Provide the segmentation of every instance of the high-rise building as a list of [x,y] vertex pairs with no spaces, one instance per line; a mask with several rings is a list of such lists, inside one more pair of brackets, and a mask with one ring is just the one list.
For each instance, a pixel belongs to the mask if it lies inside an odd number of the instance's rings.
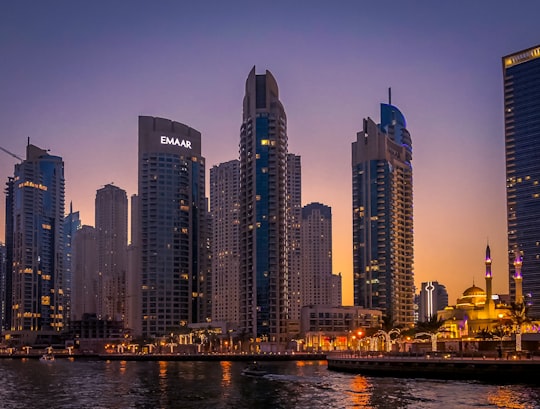
[[332,288],[333,283],[332,266],[332,221],[331,208],[321,203],[310,203],[302,208],[301,233],[302,239],[301,243],[302,253],[302,306],[313,305],[334,305],[332,298],[333,293]]
[[144,336],[167,334],[171,329],[187,323],[206,322],[210,317],[210,283],[205,275],[208,270],[208,238],[204,236],[208,231],[207,204],[205,196],[205,168],[204,159],[201,155],[201,134],[196,130],[178,122],[160,118],[141,116],[139,120],[139,143],[138,232],[140,252],[141,290],[141,331]]
[[5,246],[5,262],[6,270],[2,279],[2,294],[4,305],[4,310],[0,322],[2,330],[11,330],[12,314],[13,285],[12,287],[13,271],[13,220],[14,198],[14,177],[8,177],[5,192],[6,198],[5,202],[6,206],[6,211]]
[[279,97],[277,82],[269,71],[264,74],[256,74],[254,66],[247,78],[245,95],[243,101],[243,118],[240,136],[240,278],[240,327],[254,338],[269,342],[282,343],[287,340],[288,302],[288,282],[286,240],[286,177],[287,155],[287,123],[285,111]]
[[437,318],[437,311],[443,310],[448,304],[448,294],[445,286],[435,281],[422,282],[418,302],[419,311],[418,316],[418,321],[422,322],[429,321],[433,317]]
[[[504,104],[507,200],[508,260],[510,271],[513,271],[513,264],[516,253],[521,253],[522,257],[523,292],[531,306],[529,310],[531,317],[540,318],[540,165],[537,155],[540,150],[540,45],[502,57],[504,85]],[[515,285],[513,274],[509,274],[510,294],[515,295]]]
[[61,157],[51,155],[46,151],[28,143],[26,151],[26,159],[15,167],[12,192],[13,197],[8,198],[12,215],[12,229],[8,229],[13,244],[12,265],[12,299],[11,304],[12,314],[10,327],[14,337],[23,342],[33,343],[38,336],[49,336],[64,330],[65,316],[63,251],[64,193],[64,165]]
[[0,242],[0,335],[5,328],[4,322],[6,318],[6,285],[7,263],[6,261],[7,257],[7,249],[4,243]]
[[68,326],[71,319],[72,280],[73,274],[73,242],[76,231],[81,228],[81,222],[79,212],[73,212],[72,204],[70,202],[70,208],[69,213],[65,216],[63,229],[64,239],[64,284],[63,284],[65,300],[65,319]]
[[287,237],[287,246],[289,285],[289,319],[300,322],[301,309],[303,305],[301,292],[302,290],[302,259],[301,242],[302,238],[301,225],[302,214],[301,195],[301,158],[298,154],[287,153],[286,193]]
[[100,291],[98,286],[101,280],[99,280],[98,257],[98,249],[96,229],[92,226],[84,225],[74,233],[72,244],[73,251],[72,266],[72,282],[71,317],[72,321],[78,321],[82,320],[85,314],[97,315],[98,305],[98,295]]
[[362,131],[357,133],[357,140],[352,145],[353,213],[353,249],[354,303],[358,306],[381,309],[396,325],[412,326],[414,321],[413,230],[412,148],[410,133],[407,130],[404,116],[395,106],[388,104],[381,104],[381,123],[377,124],[370,118],[364,119]]
[[135,194],[131,196],[131,239],[127,251],[127,258],[128,264],[126,276],[126,313],[124,323],[124,327],[127,332],[134,335],[138,335],[142,334],[142,317],[141,294],[141,272],[139,222],[138,217],[139,213],[138,196]]
[[212,217],[212,306],[212,320],[238,324],[240,319],[239,268],[239,220],[240,214],[239,191],[239,160],[232,160],[212,167],[210,171],[210,210]]
[[127,263],[128,208],[126,191],[109,183],[97,191],[95,202],[95,225],[98,249],[98,267],[100,282],[98,289],[97,317],[103,319],[111,319],[117,321],[123,321],[125,314],[125,299],[126,291],[125,287]]
[[332,274],[331,283],[331,294],[330,305],[335,306],[342,306],[342,277],[341,273],[337,273],[339,274]]

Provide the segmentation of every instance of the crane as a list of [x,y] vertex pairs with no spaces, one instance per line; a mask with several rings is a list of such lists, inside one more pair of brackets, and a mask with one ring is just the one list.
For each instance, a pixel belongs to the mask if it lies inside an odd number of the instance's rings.
[[1,150],[15,158],[21,161],[21,162],[25,160],[23,159],[17,155],[0,146],[0,150]]

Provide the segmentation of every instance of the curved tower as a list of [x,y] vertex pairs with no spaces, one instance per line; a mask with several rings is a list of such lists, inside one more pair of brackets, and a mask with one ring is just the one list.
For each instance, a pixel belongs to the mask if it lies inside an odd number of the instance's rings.
[[353,215],[353,243],[354,305],[380,309],[398,325],[412,326],[414,322],[413,242],[412,140],[406,126],[405,118],[398,108],[389,104],[381,104],[381,123],[377,124],[370,118],[364,119],[363,130],[357,133],[357,140],[352,145]]
[[264,74],[256,74],[254,66],[247,78],[245,94],[243,102],[243,118],[240,135],[239,153],[240,163],[240,327],[254,338],[271,342],[282,342],[286,340],[288,312],[288,278],[286,258],[286,174],[287,148],[287,121],[285,111],[279,97],[277,82],[269,71]]

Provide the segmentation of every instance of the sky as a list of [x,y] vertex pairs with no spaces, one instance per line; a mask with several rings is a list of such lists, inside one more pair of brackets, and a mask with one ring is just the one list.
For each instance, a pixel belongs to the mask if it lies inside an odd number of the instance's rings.
[[[343,303],[352,305],[352,206],[351,145],[367,116],[379,122],[379,104],[388,101],[388,87],[392,88],[392,102],[405,115],[413,143],[415,284],[434,279],[447,287],[451,304],[472,282],[484,288],[484,252],[488,241],[492,251],[494,292],[508,293],[502,73],[501,56],[540,44],[539,2],[535,1],[456,0],[451,2],[415,1],[210,1],[150,1],[129,0],[78,2],[60,0],[52,2],[26,1],[3,3],[0,18],[0,146],[24,158],[28,136],[31,143],[65,159],[66,211],[71,201],[85,224],[94,225],[95,190],[110,182],[126,190],[129,196],[137,193],[137,124],[139,115],[159,116],[187,124],[202,133],[202,154],[206,159],[207,180],[212,166],[238,157],[239,132],[242,119],[242,103],[247,75],[254,65],[258,74],[270,70],[277,80],[288,121],[289,152],[302,156],[302,203],[320,202],[332,207],[333,223],[333,270],[343,275]],[[7,181],[18,160],[0,150],[0,179]],[[0,201],[0,241],[4,241],[5,200]]]

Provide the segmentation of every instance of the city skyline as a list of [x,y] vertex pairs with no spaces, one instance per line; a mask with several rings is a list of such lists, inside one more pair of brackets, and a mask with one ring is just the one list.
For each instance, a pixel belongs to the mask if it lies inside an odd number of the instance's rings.
[[[435,7],[394,3],[394,8],[366,4],[329,8],[313,2],[313,8],[290,5],[285,8],[275,28],[267,21],[250,22],[256,11],[223,4],[211,11],[209,4],[186,7],[167,2],[152,6],[154,13],[147,13],[139,2],[107,4],[107,13],[101,13],[104,3],[89,5],[57,4],[58,9],[37,4],[32,9],[10,4],[2,17],[0,47],[6,58],[0,70],[0,82],[5,95],[0,101],[0,146],[22,157],[28,135],[33,143],[65,159],[66,203],[72,202],[83,223],[93,225],[95,191],[112,182],[131,194],[137,193],[137,116],[148,115],[172,118],[202,131],[202,155],[207,158],[207,168],[237,158],[244,78],[254,64],[275,74],[288,117],[289,151],[302,156],[302,204],[322,202],[333,208],[334,273],[343,273],[344,304],[352,305],[352,236],[350,147],[365,117],[377,118],[379,103],[387,101],[386,90],[392,86],[394,103],[406,114],[414,151],[415,283],[436,280],[448,287],[450,304],[466,288],[483,277],[483,250],[488,240],[492,249],[495,292],[508,292],[508,274],[505,205],[504,141],[501,56],[536,45],[540,32],[533,14],[489,2],[446,4]],[[6,182],[18,161],[1,152],[0,175]],[[0,241],[4,242],[5,200],[0,201]],[[537,10],[539,5],[525,1],[522,10]]]

